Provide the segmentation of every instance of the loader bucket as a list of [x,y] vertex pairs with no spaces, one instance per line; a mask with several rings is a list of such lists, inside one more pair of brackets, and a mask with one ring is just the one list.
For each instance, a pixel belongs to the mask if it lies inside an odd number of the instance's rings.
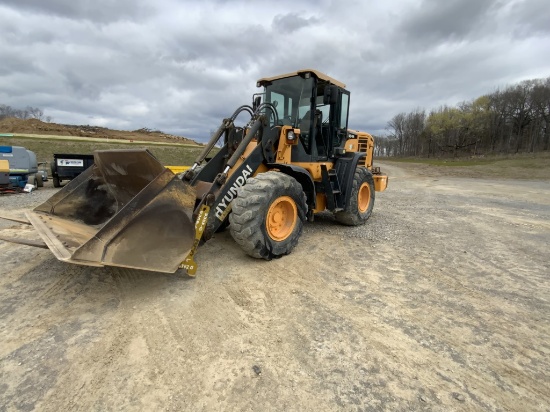
[[195,232],[192,215],[195,204],[195,193],[193,188],[179,179],[169,170],[164,168],[147,149],[95,151],[94,156],[94,165],[69,183],[44,203],[26,214],[44,241],[59,260],[90,266],[115,266],[170,273],[175,272],[192,248]]

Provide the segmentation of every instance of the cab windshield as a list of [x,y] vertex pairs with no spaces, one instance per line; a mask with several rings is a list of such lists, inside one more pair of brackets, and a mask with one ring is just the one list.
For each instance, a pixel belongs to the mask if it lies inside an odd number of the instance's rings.
[[278,125],[289,125],[294,127],[298,126],[299,122],[311,109],[311,100],[314,84],[314,80],[312,77],[305,79],[299,76],[294,76],[288,78],[278,79],[266,86],[266,102],[271,103],[275,106],[278,116]]

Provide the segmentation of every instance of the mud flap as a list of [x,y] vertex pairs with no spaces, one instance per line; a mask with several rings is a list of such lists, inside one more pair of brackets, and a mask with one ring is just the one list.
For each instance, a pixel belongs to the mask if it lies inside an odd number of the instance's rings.
[[58,259],[72,263],[94,266],[108,265],[171,273],[175,272],[190,252],[194,243],[195,231],[192,215],[195,204],[195,191],[191,186],[183,182],[167,169],[146,149],[136,150],[101,150],[94,153],[94,165],[69,183],[47,201],[26,214],[42,238]]

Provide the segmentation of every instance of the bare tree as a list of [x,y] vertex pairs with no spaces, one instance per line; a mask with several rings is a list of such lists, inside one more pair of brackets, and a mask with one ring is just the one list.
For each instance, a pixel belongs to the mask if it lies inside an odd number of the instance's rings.
[[528,80],[456,105],[455,107],[443,106],[430,112],[427,116],[424,110],[416,109],[408,113],[398,113],[387,124],[388,135],[384,142],[384,154],[394,156],[453,156],[501,152],[511,153],[545,151],[550,149],[550,78],[544,79]]
[[398,147],[397,155],[404,155],[403,151],[405,136],[405,132],[406,113],[399,113],[392,118],[388,123],[386,128],[389,130],[391,138],[396,139]]
[[[28,106],[24,109],[20,109],[14,108],[8,105],[0,104],[0,120],[6,118],[10,117],[17,118],[25,120],[33,118],[33,119],[44,120],[44,113],[42,109],[36,107]],[[51,121],[51,117],[49,117],[49,121]]]

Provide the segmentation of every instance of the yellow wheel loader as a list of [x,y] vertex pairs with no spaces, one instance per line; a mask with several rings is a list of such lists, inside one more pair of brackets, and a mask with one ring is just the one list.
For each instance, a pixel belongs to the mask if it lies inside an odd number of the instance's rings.
[[[349,93],[341,82],[315,70],[307,69],[278,76],[260,79],[256,84],[264,90],[253,97],[253,104],[240,106],[232,116],[224,120],[189,170],[177,176],[165,167],[147,150],[117,150],[95,151],[93,166],[27,215],[46,244],[60,260],[78,264],[97,266],[109,265],[163,272],[175,272],[180,266],[193,276],[197,267],[193,257],[198,246],[212,237],[215,232],[229,226],[231,235],[249,256],[268,260],[289,254],[297,244],[305,221],[313,221],[316,212],[331,211],[338,222],[347,225],[363,225],[372,213],[376,191],[384,191],[388,178],[373,166],[373,138],[369,134],[348,129]],[[249,120],[243,127],[236,126],[235,121],[243,113]]]

